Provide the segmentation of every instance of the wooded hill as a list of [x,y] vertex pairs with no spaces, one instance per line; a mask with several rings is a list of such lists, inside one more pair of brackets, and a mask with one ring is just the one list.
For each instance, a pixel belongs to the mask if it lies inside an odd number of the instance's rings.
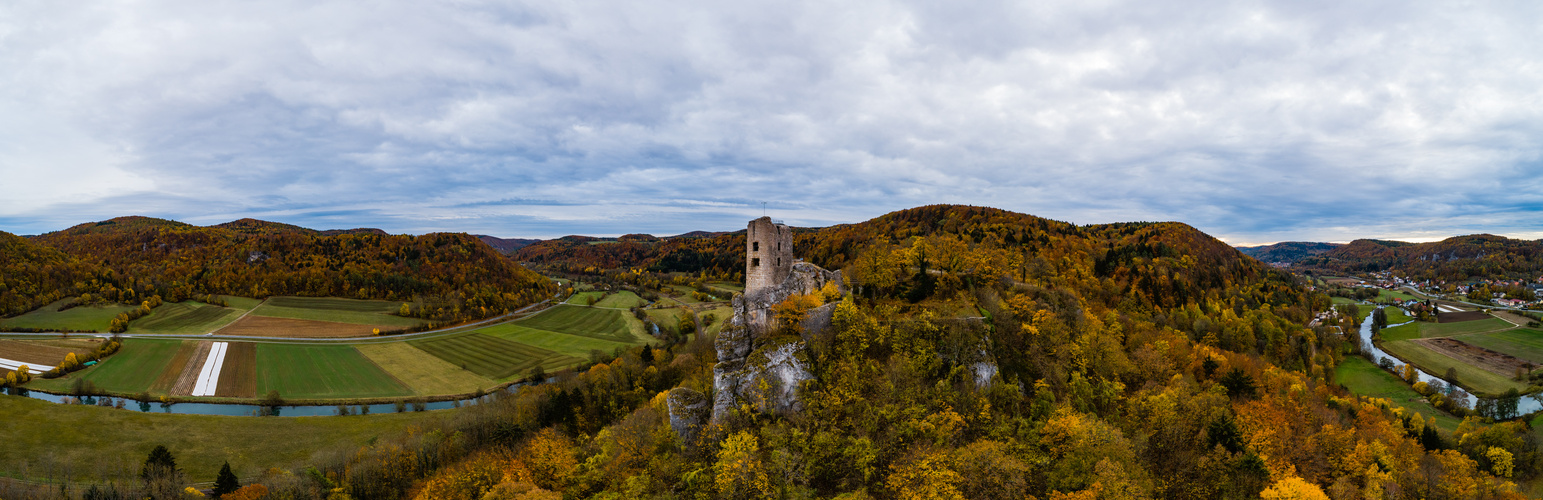
[[108,301],[131,302],[156,295],[173,302],[201,294],[235,295],[261,298],[273,295],[328,296],[401,301],[422,300],[430,307],[427,316],[443,319],[491,314],[530,303],[550,294],[548,280],[516,264],[476,238],[460,233],[432,233],[419,236],[387,234],[377,229],[319,231],[278,223],[248,219],[207,227],[160,219],[134,216],[84,224],[27,239],[6,235],[2,265],[7,289],[0,294],[6,314],[14,315],[60,298],[88,293]]
[[1379,240],[1357,240],[1333,250],[1298,260],[1295,265],[1341,272],[1362,272],[1396,270],[1416,279],[1437,279],[1451,281],[1459,281],[1471,278],[1521,278],[1534,279],[1543,274],[1543,240],[1536,241],[1522,240],[1487,234],[1480,234],[1449,238],[1438,242],[1419,243]]
[[[553,490],[571,498],[1132,498],[1519,498],[1505,480],[1531,480],[1543,469],[1543,460],[1525,423],[1487,424],[1475,417],[1448,431],[1395,401],[1357,397],[1334,383],[1335,369],[1350,354],[1343,339],[1325,327],[1307,328],[1311,315],[1329,308],[1328,298],[1185,224],[1167,222],[1081,226],[976,206],[930,206],[896,212],[863,223],[801,231],[795,253],[816,264],[841,269],[855,292],[839,300],[827,329],[806,333],[799,321],[778,321],[767,342],[804,342],[811,376],[796,389],[802,408],[787,413],[753,402],[739,406],[688,440],[673,423],[677,395],[706,394],[716,388],[714,343],[708,338],[652,350],[639,349],[477,408],[464,421],[436,429],[441,435],[462,434],[471,447],[405,438],[330,454],[341,458],[317,465],[355,498],[513,499],[506,492]],[[669,258],[678,247],[703,265],[742,265],[743,240],[722,236],[693,242],[607,242],[572,238],[542,254],[553,265],[639,266]],[[826,300],[818,295],[790,298],[775,310],[794,315]],[[444,466],[406,468],[402,457],[441,456]]]
[[1293,263],[1308,257],[1319,255],[1343,246],[1344,244],[1316,242],[1283,242],[1271,245],[1247,247],[1235,247],[1241,252],[1265,263]]

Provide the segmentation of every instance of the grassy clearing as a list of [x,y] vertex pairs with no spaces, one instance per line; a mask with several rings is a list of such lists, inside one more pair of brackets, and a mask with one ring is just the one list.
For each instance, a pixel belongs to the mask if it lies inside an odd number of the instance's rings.
[[369,325],[384,325],[398,327],[409,327],[421,324],[422,320],[397,316],[401,303],[385,301],[361,300],[327,297],[272,297],[252,311],[251,315],[260,316]]
[[1385,371],[1361,357],[1351,357],[1344,360],[1335,370],[1336,381],[1357,394],[1388,399],[1427,418],[1435,417],[1439,427],[1449,432],[1455,430],[1461,420],[1434,408],[1422,397],[1400,379]]
[[194,301],[185,301],[165,304],[153,310],[152,314],[131,322],[130,333],[200,334],[214,331],[235,320],[248,310],[232,307],[220,307]]
[[598,339],[530,328],[511,323],[506,323],[476,330],[476,332],[552,351],[577,358],[587,359],[592,349],[610,353],[619,348],[631,347],[633,344]]
[[700,319],[708,313],[714,314],[714,322],[702,325],[705,332],[711,334],[716,334],[724,328],[733,314],[733,308],[728,305],[723,305],[698,314]]
[[1480,395],[1495,396],[1513,388],[1523,392],[1527,389],[1525,385],[1503,376],[1498,375],[1433,351],[1417,343],[1405,341],[1384,342],[1381,346],[1383,350],[1415,365],[1428,373],[1440,376],[1444,376],[1449,368],[1455,369],[1456,381]]
[[1395,298],[1406,300],[1420,300],[1419,298],[1407,293],[1387,290],[1380,290],[1379,293],[1378,300],[1386,301],[1390,301]]
[[[109,357],[98,365],[57,380],[72,383],[74,378],[83,378],[90,381],[98,388],[119,393],[131,394],[149,390],[167,369],[182,347],[183,342],[178,340],[140,339],[125,339],[119,352]],[[170,368],[180,369],[180,366]]]
[[1496,332],[1467,335],[1460,337],[1463,342],[1501,352],[1536,363],[1543,364],[1543,331],[1521,328]]
[[616,342],[634,343],[640,340],[635,337],[627,320],[628,316],[619,310],[603,309],[566,305],[560,305],[514,323],[531,328]]
[[284,398],[299,399],[358,398],[410,396],[412,392],[351,346],[267,344],[259,344],[256,351],[257,371],[257,394],[264,394],[276,389]]
[[470,393],[480,388],[487,389],[496,385],[492,380],[463,369],[406,343],[396,343],[368,344],[357,346],[358,351],[420,395],[442,395]]
[[0,442],[4,442],[6,453],[0,455],[0,474],[17,477],[25,470],[35,477],[48,468],[49,459],[68,465],[77,473],[90,476],[111,475],[134,480],[147,454],[155,445],[166,445],[192,481],[212,481],[224,461],[229,461],[236,474],[245,479],[253,478],[269,467],[288,469],[304,466],[317,452],[362,446],[374,438],[404,433],[409,426],[439,418],[434,412],[338,417],[295,417],[265,418],[144,413],[91,406],[61,405],[28,398],[0,396],[0,421],[26,423],[0,428]]
[[526,375],[537,366],[564,366],[581,362],[579,358],[564,355],[552,351],[483,334],[471,333],[414,342],[410,344],[454,365],[496,381],[502,381]]
[[136,308],[138,306],[120,305],[97,305],[76,307],[61,311],[56,310],[61,306],[74,298],[63,299],[18,316],[0,321],[0,330],[17,328],[50,329],[81,331],[106,332],[112,319],[119,314]]
[[1415,320],[1406,314],[1402,309],[1395,307],[1388,307],[1383,309],[1386,311],[1387,318],[1390,325],[1403,323]]
[[1331,304],[1358,304],[1358,302],[1352,299],[1344,297],[1339,297],[1331,297]]
[[743,293],[744,287],[742,283],[726,282],[712,282],[708,283],[708,287],[716,288],[736,293]]

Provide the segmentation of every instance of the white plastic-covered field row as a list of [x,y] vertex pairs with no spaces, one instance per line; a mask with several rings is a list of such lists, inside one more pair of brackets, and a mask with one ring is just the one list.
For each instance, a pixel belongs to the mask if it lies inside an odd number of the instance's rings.
[[3,358],[0,358],[0,374],[18,370],[21,365],[26,365],[31,373],[35,374],[39,374],[54,368],[53,366],[48,366],[22,362]]
[[217,388],[220,373],[228,346],[228,342],[214,342],[206,359],[191,395],[196,396],[213,396]]

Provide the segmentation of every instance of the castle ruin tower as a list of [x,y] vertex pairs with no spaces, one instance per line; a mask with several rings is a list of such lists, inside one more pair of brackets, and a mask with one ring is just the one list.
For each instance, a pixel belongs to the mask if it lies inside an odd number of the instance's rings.
[[790,275],[794,259],[792,250],[792,230],[780,221],[765,216],[749,222],[747,230],[746,265],[745,277],[746,281],[744,295],[751,296],[761,290],[773,287],[781,283]]

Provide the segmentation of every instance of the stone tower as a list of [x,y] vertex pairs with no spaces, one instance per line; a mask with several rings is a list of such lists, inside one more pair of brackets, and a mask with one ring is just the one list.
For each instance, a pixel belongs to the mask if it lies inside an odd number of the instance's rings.
[[749,222],[747,230],[746,265],[745,277],[746,281],[744,295],[752,295],[757,291],[776,286],[789,276],[793,265],[792,231],[788,226],[769,217],[763,217]]

